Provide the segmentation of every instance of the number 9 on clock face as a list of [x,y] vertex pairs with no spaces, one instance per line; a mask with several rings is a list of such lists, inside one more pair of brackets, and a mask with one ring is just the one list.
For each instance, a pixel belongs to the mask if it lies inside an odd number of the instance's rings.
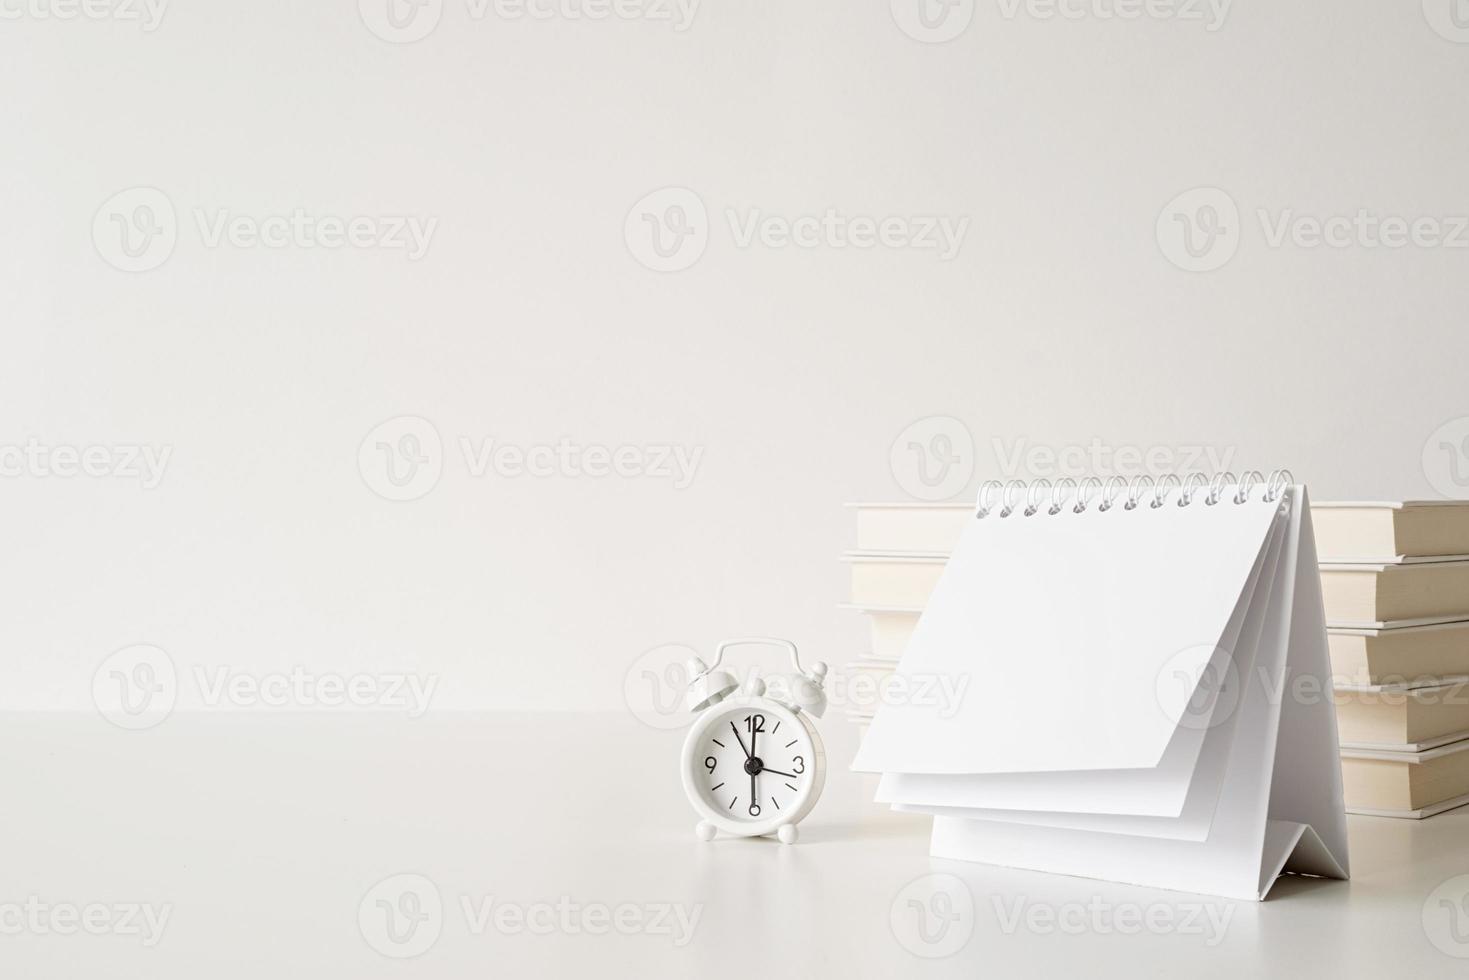
[[765,697],[736,698],[711,707],[697,719],[684,745],[684,786],[689,797],[703,818],[727,833],[743,836],[769,834],[786,824],[795,825],[810,811],[820,794],[824,780],[824,752],[819,737],[805,715]]

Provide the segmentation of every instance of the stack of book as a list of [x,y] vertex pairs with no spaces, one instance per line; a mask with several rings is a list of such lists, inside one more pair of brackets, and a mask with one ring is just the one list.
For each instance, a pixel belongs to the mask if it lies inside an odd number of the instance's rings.
[[881,700],[908,696],[892,682],[894,669],[967,519],[973,517],[973,505],[933,503],[859,503],[847,505],[855,514],[857,547],[843,555],[851,576],[850,601],[842,606],[863,613],[871,636],[866,652],[845,667],[845,714],[864,733]]
[[1325,603],[1347,810],[1361,814],[1422,818],[1469,803],[1469,501],[1377,503],[1347,502],[1314,504],[1312,508]]
[[[1379,503],[1335,502],[1312,504],[1332,667],[1332,693],[1291,688],[1286,696],[1331,696],[1336,700],[1346,807],[1353,813],[1421,818],[1469,803],[1469,501]],[[857,547],[843,556],[852,577],[849,607],[863,613],[871,635],[867,652],[846,667],[846,715],[864,731],[881,700],[912,695],[893,682],[893,671],[973,507],[967,504],[848,504],[856,517]]]

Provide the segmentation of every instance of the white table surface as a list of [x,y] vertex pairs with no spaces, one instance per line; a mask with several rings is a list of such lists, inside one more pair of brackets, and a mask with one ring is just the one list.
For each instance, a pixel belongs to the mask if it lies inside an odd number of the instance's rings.
[[[1352,882],[1286,880],[1265,903],[1235,902],[928,858],[925,819],[892,815],[864,799],[864,780],[844,771],[856,734],[840,717],[822,723],[833,768],[825,795],[794,847],[763,840],[697,841],[676,772],[682,733],[653,731],[628,714],[504,716],[438,714],[415,720],[386,715],[176,714],[149,731],[122,732],[97,715],[10,715],[0,720],[8,792],[0,826],[8,849],[0,882],[0,974],[9,977],[449,977],[492,976],[758,977],[921,976],[1466,976],[1469,964],[1434,945],[1424,927],[1425,903],[1441,881],[1469,871],[1469,808],[1422,822],[1351,817]],[[952,955],[937,960],[906,923],[919,913],[904,886],[930,873],[954,874],[972,897],[972,913],[950,919]],[[378,898],[399,893],[426,878],[443,903],[440,915],[419,918],[422,931],[386,939]],[[475,923],[486,899],[534,917],[538,933]],[[630,934],[586,932],[625,903],[637,907],[623,921]],[[67,911],[99,904],[94,935],[68,929]],[[1449,950],[1469,957],[1469,911],[1460,910],[1463,942]],[[1134,915],[1151,915],[1164,931],[1134,927]],[[142,906],[168,918],[149,932]],[[698,915],[689,934],[675,915]]]

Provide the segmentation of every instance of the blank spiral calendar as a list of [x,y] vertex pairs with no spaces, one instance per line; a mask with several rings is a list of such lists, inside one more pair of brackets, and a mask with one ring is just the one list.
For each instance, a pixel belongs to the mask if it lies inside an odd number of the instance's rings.
[[878,801],[934,816],[932,855],[1237,898],[1262,899],[1283,870],[1344,879],[1348,872],[1346,832],[1320,586],[1306,490],[1281,470],[1271,476],[1204,477],[987,485],[896,668],[916,689],[925,679],[968,680],[959,704],[893,703],[880,706],[852,768],[880,774]]

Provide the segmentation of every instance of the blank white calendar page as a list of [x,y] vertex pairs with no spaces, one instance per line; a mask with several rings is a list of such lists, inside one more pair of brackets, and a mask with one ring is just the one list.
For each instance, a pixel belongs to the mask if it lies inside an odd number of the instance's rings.
[[[1211,715],[1225,698],[1211,697],[1199,703],[1190,723],[1177,729],[1157,767],[1148,769],[1100,770],[958,775],[944,774],[885,773],[881,776],[875,800],[913,806],[967,808],[973,817],[984,818],[987,810],[1092,816],[1153,819],[1175,822],[1192,819],[1197,830],[1207,830],[1208,818],[1212,816],[1234,732],[1234,712],[1215,724]],[[1276,582],[1284,535],[1284,521],[1276,520],[1263,561],[1255,570],[1255,581],[1236,610],[1209,669],[1213,677],[1249,678]],[[1030,822],[1060,825],[1065,820],[1040,820]]]
[[1191,692],[1177,683],[1159,683],[1160,674],[1198,676],[1218,644],[1268,536],[1279,502],[1264,502],[1262,490],[1240,505],[1228,497],[1211,506],[1198,497],[1188,506],[1149,507],[1147,494],[1135,510],[1091,508],[1082,513],[989,516],[972,520],[959,542],[897,669],[920,683],[924,677],[968,678],[960,705],[897,704],[880,707],[853,765],[859,771],[914,773],[983,773],[1152,768],[1162,757]]

